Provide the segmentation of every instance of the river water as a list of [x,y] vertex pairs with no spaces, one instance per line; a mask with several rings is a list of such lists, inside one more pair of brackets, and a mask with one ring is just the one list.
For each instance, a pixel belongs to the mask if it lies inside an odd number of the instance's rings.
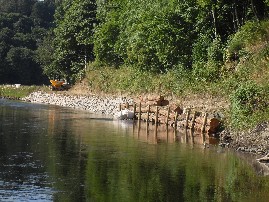
[[[92,114],[88,112],[48,105],[33,104],[1,99],[0,104],[0,201],[61,201],[65,202],[94,201],[219,201],[269,201],[269,178],[263,174],[267,172],[250,158],[243,158],[232,152],[214,145],[202,145],[200,136],[194,137],[189,133],[176,133],[172,130],[159,127],[156,134],[156,127],[143,123],[139,124],[125,121],[114,121],[109,118]],[[214,144],[214,140],[206,141]]]

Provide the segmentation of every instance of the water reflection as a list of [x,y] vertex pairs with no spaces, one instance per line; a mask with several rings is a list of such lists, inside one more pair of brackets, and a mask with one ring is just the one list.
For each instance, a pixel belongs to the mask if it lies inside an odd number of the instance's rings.
[[[210,144],[215,141],[200,134],[196,134],[191,131],[176,131],[169,127],[156,126],[151,124],[128,121],[114,121],[108,117],[98,116],[83,111],[79,111],[48,105],[38,105],[0,100],[0,201],[137,201],[267,201],[269,196],[268,189],[269,184],[268,177],[258,176],[248,162],[237,157],[234,153]],[[205,143],[211,147],[204,147]]]

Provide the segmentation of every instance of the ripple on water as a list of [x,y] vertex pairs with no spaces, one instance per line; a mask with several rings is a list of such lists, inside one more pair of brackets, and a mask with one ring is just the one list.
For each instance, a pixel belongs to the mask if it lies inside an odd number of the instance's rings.
[[[9,202],[21,202],[25,201],[29,202],[34,201],[53,201],[53,196],[56,192],[52,187],[53,182],[51,180],[49,174],[44,171],[44,167],[40,161],[33,158],[33,153],[23,152],[19,152],[13,155],[7,156],[4,159],[7,159],[0,166],[0,201]],[[2,156],[1,160],[3,160]]]

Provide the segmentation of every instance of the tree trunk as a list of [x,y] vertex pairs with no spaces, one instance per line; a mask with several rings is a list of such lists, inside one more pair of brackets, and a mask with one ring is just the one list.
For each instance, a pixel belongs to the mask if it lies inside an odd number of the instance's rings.
[[216,39],[217,37],[217,33],[216,20],[215,11],[213,7],[211,11],[212,13],[213,20],[214,26],[214,33]]

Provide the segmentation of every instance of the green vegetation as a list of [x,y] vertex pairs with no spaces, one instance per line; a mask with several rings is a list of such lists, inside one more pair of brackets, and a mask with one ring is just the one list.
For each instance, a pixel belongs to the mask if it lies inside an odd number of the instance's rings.
[[[268,118],[265,108],[267,107],[266,97],[268,74],[268,44],[269,34],[268,17],[269,5],[268,0],[258,1],[220,1],[194,0],[180,1],[168,0],[162,1],[152,0],[148,1],[128,0],[86,0],[82,1],[76,0],[51,0],[39,1],[16,0],[8,1],[0,0],[0,15],[0,78],[2,84],[9,83],[35,84],[48,83],[48,79],[63,78],[72,83],[86,77],[92,90],[113,93],[117,92],[140,93],[152,92],[166,94],[172,94],[179,97],[188,94],[194,94],[220,96],[231,100],[231,114],[229,122],[235,127],[240,128],[250,124],[240,122],[249,120],[253,124]],[[254,92],[262,90],[257,95],[262,97],[258,100],[245,92],[250,81],[253,83]],[[242,104],[240,96],[245,93],[249,104]],[[262,103],[257,109],[257,102]]]
[[[149,92],[174,95],[180,97],[191,94],[208,95],[223,97],[231,102],[231,108],[226,122],[239,129],[251,127],[261,121],[267,120],[269,116],[267,108],[268,76],[268,43],[269,35],[268,22],[264,12],[268,9],[266,4],[258,9],[261,5],[242,2],[238,2],[233,8],[237,9],[240,5],[249,10],[248,14],[240,13],[241,19],[237,19],[238,24],[228,18],[227,12],[233,15],[232,6],[220,1],[214,4],[204,1],[195,2],[191,1],[180,4],[174,4],[169,1],[166,5],[153,1],[142,4],[126,4],[129,6],[122,6],[121,2],[117,1],[109,5],[114,8],[109,10],[107,5],[100,8],[98,16],[102,22],[97,28],[95,34],[95,50],[96,60],[88,65],[87,78],[92,89],[111,93],[124,92],[137,94]],[[250,6],[253,6],[262,13],[255,13]],[[155,6],[149,6],[153,2]],[[119,13],[118,8],[121,8]]]
[[37,55],[36,50],[40,42],[52,24],[54,9],[54,5],[52,1],[48,0],[43,1],[29,0],[12,0],[10,1],[0,0],[0,80],[1,84],[12,83],[20,83],[29,85],[32,84],[42,84],[48,80],[42,73],[43,71],[37,59]]
[[258,23],[254,21],[249,21],[235,34],[230,36],[225,46],[221,49],[215,48],[220,46],[218,41],[210,48],[211,56],[218,55],[218,51],[222,50],[223,59],[222,64],[216,67],[214,62],[210,61],[206,64],[201,64],[203,69],[197,66],[192,69],[185,69],[175,67],[161,74],[149,71],[144,71],[138,68],[122,66],[116,69],[111,67],[98,66],[96,63],[91,63],[87,72],[87,77],[90,87],[96,90],[110,93],[127,92],[135,94],[144,93],[150,93],[172,94],[178,97],[183,97],[189,94],[199,94],[202,96],[206,94],[223,97],[231,102],[231,108],[228,117],[227,123],[238,129],[249,128],[262,121],[267,120],[269,116],[268,107],[268,95],[269,87],[267,82],[269,77],[268,49],[269,29],[269,21],[262,21]]
[[25,97],[31,93],[33,92],[40,91],[48,91],[49,89],[49,87],[47,86],[21,86],[18,88],[17,88],[14,86],[8,85],[10,86],[4,85],[0,85],[0,98],[3,97],[9,97],[7,98],[17,99]]

